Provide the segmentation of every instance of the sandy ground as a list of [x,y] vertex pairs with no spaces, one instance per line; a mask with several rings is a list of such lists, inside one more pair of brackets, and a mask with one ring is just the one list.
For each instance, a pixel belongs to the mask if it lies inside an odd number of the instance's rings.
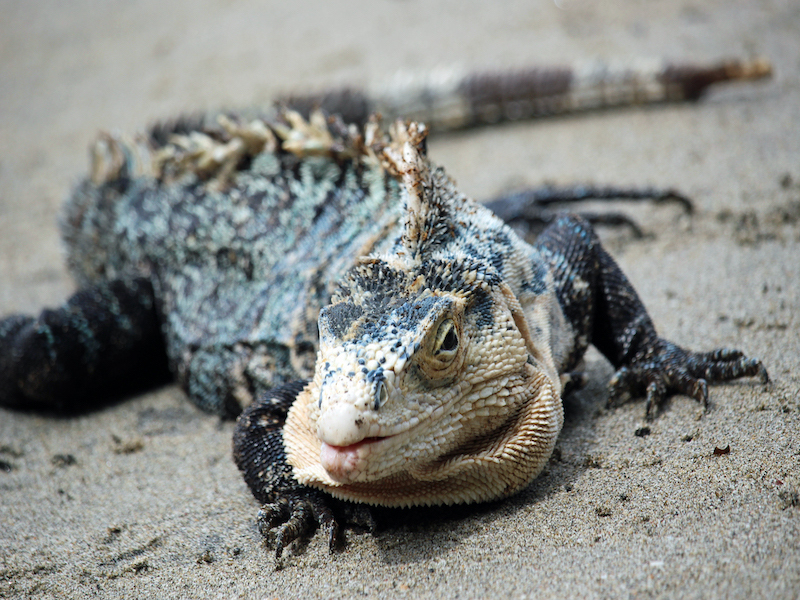
[[[711,409],[701,420],[697,404],[682,396],[670,400],[645,437],[634,435],[642,425],[642,403],[604,410],[604,388],[610,367],[596,357],[590,363],[593,385],[567,401],[567,422],[545,474],[519,496],[467,517],[439,522],[414,522],[373,535],[351,535],[348,551],[332,557],[319,539],[277,571],[253,524],[257,507],[231,460],[231,424],[201,413],[173,386],[84,416],[66,419],[0,411],[0,597],[199,598],[389,597],[620,598],[800,598],[800,263],[800,6],[794,1],[691,0],[684,2],[533,0],[496,3],[402,1],[291,3],[243,0],[0,2],[0,313],[33,312],[60,303],[74,288],[63,266],[55,219],[61,200],[87,167],[86,148],[99,129],[133,132],[154,120],[184,111],[265,102],[277,92],[341,81],[363,82],[402,69],[420,69],[455,63],[481,67],[550,63],[593,57],[659,56],[695,60],[759,54],[770,57],[777,71],[771,83],[720,89],[701,104],[612,112],[487,129],[431,141],[431,152],[475,197],[544,180],[677,186],[696,200],[698,212],[690,221],[675,207],[639,207],[630,211],[653,236],[637,241],[624,234],[603,233],[665,336],[697,349],[735,345],[764,360],[775,382],[766,387],[750,380],[713,388]],[[729,455],[713,456],[714,447],[729,447]]]

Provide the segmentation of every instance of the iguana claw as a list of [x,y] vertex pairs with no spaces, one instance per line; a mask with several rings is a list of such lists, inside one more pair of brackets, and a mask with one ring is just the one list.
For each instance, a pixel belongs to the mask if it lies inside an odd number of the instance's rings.
[[634,397],[645,395],[645,413],[648,420],[652,419],[658,406],[671,394],[682,394],[695,398],[706,410],[708,403],[708,383],[717,383],[750,376],[759,376],[764,384],[770,381],[766,369],[759,360],[748,358],[739,350],[729,349],[719,349],[704,353],[691,352],[660,338],[653,347],[635,357],[630,365],[621,367],[614,375],[609,384],[609,406],[616,406]]
[[275,543],[275,560],[280,561],[284,550],[295,541],[308,542],[321,527],[327,530],[329,547],[332,553],[345,545],[342,527],[331,509],[327,504],[326,498],[314,490],[307,490],[308,494],[279,499],[275,502],[262,505],[257,517],[259,531],[269,543]]

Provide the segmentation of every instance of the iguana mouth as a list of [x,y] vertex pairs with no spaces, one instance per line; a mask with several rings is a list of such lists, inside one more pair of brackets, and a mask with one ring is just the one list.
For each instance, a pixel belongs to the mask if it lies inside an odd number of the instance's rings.
[[396,436],[392,435],[384,437],[367,437],[360,441],[344,446],[335,446],[321,441],[320,456],[321,464],[332,480],[341,483],[349,483],[355,481],[363,471],[369,457],[380,443]]

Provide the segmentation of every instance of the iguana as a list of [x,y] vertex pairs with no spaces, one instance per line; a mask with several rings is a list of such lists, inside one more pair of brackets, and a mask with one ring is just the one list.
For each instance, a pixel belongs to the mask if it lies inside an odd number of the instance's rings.
[[[234,436],[234,457],[255,497],[264,504],[259,519],[264,535],[276,535],[276,556],[296,538],[310,536],[321,523],[328,527],[332,548],[340,542],[341,526],[364,505],[399,507],[479,502],[511,495],[532,481],[547,462],[562,424],[561,396],[569,387],[581,385],[580,360],[591,343],[618,369],[609,384],[612,402],[644,394],[648,418],[669,393],[688,394],[706,406],[708,384],[748,376],[768,377],[764,365],[737,350],[689,351],[659,337],[633,287],[601,245],[588,222],[575,214],[558,216],[531,246],[488,209],[465,196],[426,153],[427,125],[397,119],[385,131],[366,96],[347,92],[287,100],[308,115],[284,107],[265,114],[222,113],[163,124],[135,140],[104,134],[93,148],[91,173],[67,200],[62,220],[68,263],[80,289],[61,308],[33,317],[17,315],[0,320],[0,405],[82,409],[105,397],[175,376],[196,404],[218,414],[239,417]],[[531,71],[495,77],[490,85],[468,86],[465,79],[416,88],[434,128],[534,115],[538,105],[554,111],[619,101],[696,98],[715,79],[763,76],[769,68],[758,61],[710,69],[682,69],[682,76],[618,77],[599,94],[579,78]],[[326,116],[311,105],[337,109],[348,117]]]

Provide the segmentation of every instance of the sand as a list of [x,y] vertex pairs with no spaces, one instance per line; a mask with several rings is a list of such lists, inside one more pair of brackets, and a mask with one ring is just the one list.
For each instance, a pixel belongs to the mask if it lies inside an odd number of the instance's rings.
[[187,111],[265,102],[278,92],[338,82],[365,82],[402,69],[427,69],[455,63],[480,68],[637,56],[693,60],[759,55],[770,57],[777,71],[771,82],[720,89],[698,104],[610,112],[496,127],[431,140],[430,151],[475,198],[541,181],[673,185],[692,197],[698,209],[690,220],[675,206],[642,205],[628,210],[651,235],[641,241],[604,228],[602,235],[638,289],[662,335],[696,349],[735,346],[763,359],[774,381],[768,387],[749,380],[713,387],[707,415],[688,397],[672,397],[644,436],[642,402],[607,411],[604,390],[611,367],[593,354],[590,386],[566,402],[567,420],[547,472],[520,495],[462,518],[411,523],[374,534],[350,534],[348,551],[331,557],[319,538],[277,570],[253,523],[257,507],[231,460],[231,424],[198,411],[177,387],[168,387],[79,417],[64,418],[0,411],[0,598],[288,598],[407,597],[468,598],[800,598],[800,318],[800,7],[793,1],[693,0],[685,3],[626,1],[389,2],[113,1],[76,1],[0,2],[0,315],[58,305],[72,290],[55,225],[59,204],[87,167],[86,149],[99,129],[135,132],[152,121]]

